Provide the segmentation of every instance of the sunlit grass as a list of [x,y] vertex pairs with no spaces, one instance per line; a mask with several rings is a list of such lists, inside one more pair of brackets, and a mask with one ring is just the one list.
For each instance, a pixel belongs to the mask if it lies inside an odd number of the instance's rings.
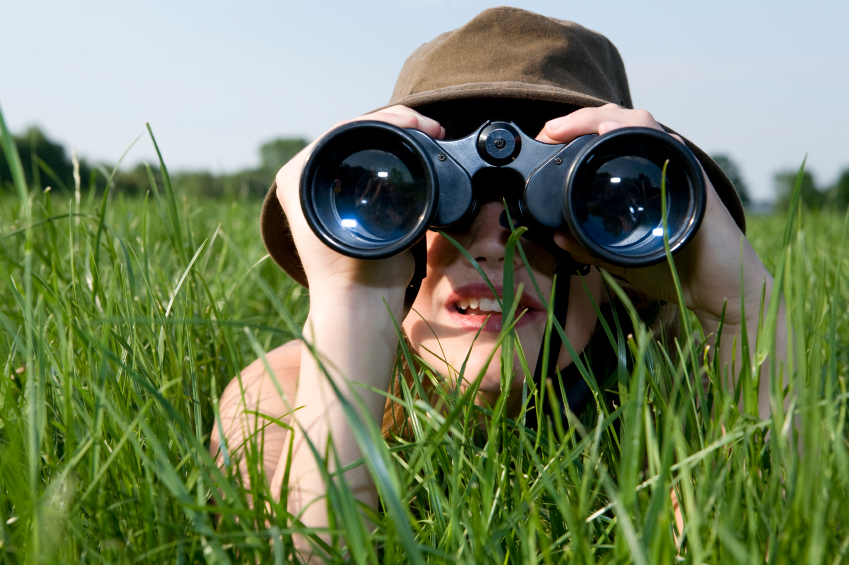
[[[0,498],[0,562],[286,562],[293,557],[291,532],[305,530],[286,513],[286,501],[271,500],[265,478],[254,472],[250,494],[243,489],[232,462],[219,470],[207,452],[219,392],[255,356],[297,336],[306,312],[306,295],[265,256],[258,229],[259,202],[201,201],[172,192],[164,166],[162,185],[152,185],[148,198],[122,198],[119,185],[104,199],[81,186],[78,206],[74,194],[24,186],[22,176],[0,196]],[[405,406],[411,433],[387,444],[376,426],[360,419],[354,402],[344,412],[375,476],[383,506],[369,527],[346,484],[330,475],[331,560],[360,562],[589,563],[841,563],[849,547],[849,453],[846,440],[847,302],[844,217],[803,213],[794,218],[749,217],[749,237],[772,273],[781,265],[788,317],[795,339],[790,355],[797,370],[782,376],[796,391],[790,410],[764,422],[739,412],[734,392],[723,390],[712,364],[695,367],[710,378],[705,393],[694,386],[689,356],[665,351],[638,322],[628,341],[614,323],[609,332],[628,364],[608,375],[585,372],[599,384],[598,405],[580,418],[543,425],[537,435],[505,417],[501,403],[493,407],[481,431],[471,394],[457,395],[452,382],[419,363],[419,382],[433,383],[443,407],[435,410],[417,384],[392,391]],[[676,533],[670,498],[673,488],[682,505],[685,527]],[[801,457],[794,441],[794,418],[805,445]],[[505,333],[505,347],[521,351],[521,342]],[[702,343],[680,343],[680,351],[703,350]],[[261,453],[250,445],[244,456],[257,463]],[[785,405],[780,391],[774,391],[774,406]],[[3,126],[4,151],[13,151]]]

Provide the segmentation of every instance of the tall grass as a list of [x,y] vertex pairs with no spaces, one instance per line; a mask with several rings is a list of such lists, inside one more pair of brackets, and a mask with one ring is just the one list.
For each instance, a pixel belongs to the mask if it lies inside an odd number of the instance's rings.
[[[793,218],[749,218],[749,237],[770,270],[781,276],[788,320],[795,338],[788,353],[796,371],[774,366],[771,381],[789,383],[794,393],[787,412],[783,391],[773,387],[773,418],[761,422],[750,409],[740,413],[737,396],[753,385],[757,368],[744,365],[740,391],[723,390],[716,367],[685,353],[703,350],[702,336],[666,352],[637,321],[630,337],[622,332],[626,319],[605,328],[621,360],[611,374],[598,374],[582,359],[582,370],[595,384],[597,406],[581,418],[545,423],[536,435],[505,416],[501,402],[490,409],[482,431],[472,395],[454,391],[455,375],[442,375],[405,357],[421,369],[412,390],[403,385],[391,393],[405,407],[411,434],[386,443],[375,424],[360,419],[355,401],[344,409],[380,491],[382,507],[369,524],[339,475],[327,475],[332,520],[329,545],[312,536],[331,561],[505,563],[841,563],[849,550],[849,455],[846,430],[848,330],[844,217],[800,213]],[[272,500],[260,467],[261,447],[248,444],[242,452],[255,469],[248,493],[235,469],[237,446],[226,445],[227,462],[220,470],[207,452],[218,396],[228,381],[259,354],[299,335],[307,297],[267,259],[258,234],[258,202],[201,202],[173,193],[164,163],[161,185],[152,178],[148,198],[123,199],[119,185],[101,196],[79,185],[74,196],[25,185],[19,170],[13,188],[0,197],[0,309],[0,561],[13,563],[48,562],[286,562],[294,558],[292,532],[312,533],[286,513],[286,500]],[[435,409],[417,385],[434,382],[442,407]],[[503,336],[507,360],[513,347],[523,359],[522,344],[507,330]],[[684,528],[677,532],[671,500],[673,490],[681,504]],[[16,152],[0,116],[5,154]],[[763,336],[751,349],[775,358]],[[706,375],[707,389],[693,385]]]

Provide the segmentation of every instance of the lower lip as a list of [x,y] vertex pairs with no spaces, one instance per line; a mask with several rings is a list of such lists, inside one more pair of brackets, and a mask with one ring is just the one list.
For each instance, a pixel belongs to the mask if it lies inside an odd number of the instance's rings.
[[[477,331],[479,329],[484,332],[501,332],[503,325],[502,314],[494,312],[492,315],[465,315],[455,310],[450,311],[450,316],[457,326]],[[545,313],[537,310],[528,310],[523,313],[517,312],[518,319],[515,323],[514,327],[519,328],[532,323],[545,320]]]

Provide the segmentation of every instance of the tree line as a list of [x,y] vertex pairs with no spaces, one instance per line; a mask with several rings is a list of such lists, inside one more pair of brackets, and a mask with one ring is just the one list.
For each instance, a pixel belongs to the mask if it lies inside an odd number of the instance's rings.
[[[307,140],[300,138],[282,138],[266,142],[259,149],[260,165],[256,168],[218,175],[203,171],[171,172],[171,178],[175,191],[207,198],[263,198],[274,179],[276,172],[290,159],[307,145]],[[63,191],[74,191],[74,167],[70,155],[62,145],[50,140],[39,128],[31,127],[24,133],[13,136],[19,152],[27,181],[32,187],[49,187]],[[849,207],[849,166],[842,171],[835,183],[830,186],[819,186],[810,170],[802,175],[801,197],[806,206],[812,209],[825,209],[843,212]],[[137,164],[134,168],[120,170],[114,175],[112,186],[127,195],[143,195],[151,188],[145,164]],[[81,189],[102,192],[114,167],[106,164],[91,164],[81,158],[78,162]],[[725,172],[737,189],[745,206],[751,203],[748,188],[735,161],[728,155],[719,154],[711,156]],[[773,176],[777,210],[787,210],[798,171],[779,171]],[[5,155],[0,150],[0,191],[11,189],[11,173]],[[151,169],[157,182],[162,182],[159,168],[151,163]]]
[[[288,138],[269,141],[260,147],[260,163],[258,167],[220,175],[204,171],[168,171],[175,191],[210,198],[264,198],[278,170],[296,154],[307,145],[307,141],[299,138]],[[31,127],[24,133],[13,137],[19,153],[27,183],[33,187],[69,192],[73,192],[75,187],[74,166],[68,151],[62,145],[50,140],[39,128]],[[144,195],[150,188],[147,166],[140,163],[131,168],[117,171],[112,180],[112,187],[127,195]],[[100,194],[104,190],[115,165],[105,164],[93,164],[82,158],[77,161],[81,191],[94,190]],[[10,169],[4,153],[0,150],[0,192],[11,189],[12,178]],[[161,175],[157,163],[151,163],[150,168],[156,181],[161,184]]]

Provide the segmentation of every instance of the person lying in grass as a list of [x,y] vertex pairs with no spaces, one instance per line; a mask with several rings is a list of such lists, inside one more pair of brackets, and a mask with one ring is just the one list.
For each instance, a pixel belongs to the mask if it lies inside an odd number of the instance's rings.
[[[472,263],[443,234],[427,232],[427,272],[410,312],[404,308],[405,293],[416,266],[411,251],[381,260],[358,260],[336,253],[319,240],[306,223],[299,198],[299,179],[314,142],[280,170],[263,207],[262,235],[272,257],[295,279],[310,286],[310,311],[303,331],[345,396],[359,395],[368,417],[383,425],[386,437],[398,432],[393,403],[357,384],[388,391],[400,341],[390,316],[403,321],[403,330],[415,354],[433,369],[455,377],[465,363],[461,393],[481,374],[476,403],[490,407],[505,393],[508,418],[517,418],[522,410],[522,390],[527,376],[516,359],[511,390],[503,390],[499,355],[491,356],[501,329],[499,302]],[[632,125],[666,131],[648,111],[633,109],[624,68],[616,48],[606,38],[581,26],[510,8],[487,9],[462,28],[439,36],[419,49],[406,61],[389,106],[353,120],[374,120],[421,131],[436,139],[458,139],[471,133],[486,120],[512,121],[541,142],[563,144],[585,134],[602,134]],[[328,524],[325,484],[307,438],[322,455],[331,441],[340,467],[362,457],[328,380],[303,342],[290,342],[265,355],[284,393],[281,397],[262,359],[248,366],[224,391],[220,400],[222,429],[213,430],[210,451],[218,455],[220,433],[235,457],[248,441],[262,444],[262,466],[273,496],[278,498],[288,468],[288,510],[308,526],[322,527]],[[745,220],[739,198],[720,168],[695,146],[670,132],[679,143],[687,143],[701,163],[707,188],[706,212],[699,232],[675,258],[686,307],[696,314],[707,336],[715,335],[724,310],[722,343],[712,345],[723,366],[729,367],[744,324],[754,342],[763,287],[769,301],[773,280],[744,236]],[[556,232],[552,241],[579,262],[592,266],[584,277],[573,276],[564,331],[575,352],[582,353],[600,333],[596,307],[610,302],[611,293],[600,272],[614,275],[635,299],[646,324],[668,337],[675,334],[678,300],[668,262],[630,270],[605,263],[586,251],[569,232]],[[527,265],[516,254],[513,260],[514,286],[522,285],[516,329],[530,368],[535,368],[545,329],[546,310],[534,289],[532,275],[545,297],[552,295],[554,255],[544,246],[522,238]],[[508,231],[499,220],[505,209],[497,186],[480,188],[482,194],[494,194],[463,229],[449,233],[474,259],[501,295]],[[365,465],[347,471],[344,477],[362,502],[376,509],[379,497]],[[767,379],[760,379],[759,415],[770,416]],[[574,363],[565,346],[557,351],[557,367],[564,371]],[[785,328],[779,323],[776,339],[784,341]],[[281,419],[292,428],[291,432],[268,418]],[[246,462],[240,466],[247,483]],[[293,441],[290,461],[287,443]],[[499,183],[493,178],[475,181]]]

